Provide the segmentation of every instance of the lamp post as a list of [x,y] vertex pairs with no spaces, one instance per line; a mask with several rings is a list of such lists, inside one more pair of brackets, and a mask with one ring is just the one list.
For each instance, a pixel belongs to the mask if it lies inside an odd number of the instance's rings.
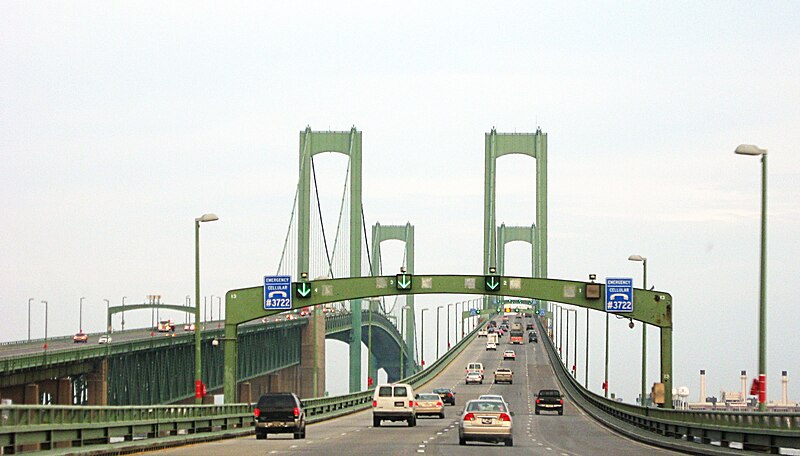
[[[188,307],[186,308],[191,307],[191,299],[190,295],[186,295],[185,300],[185,305]],[[188,309],[185,313],[185,324],[190,324],[189,317],[189,313]]]
[[106,334],[110,333],[112,328],[111,325],[111,318],[109,313],[110,301],[107,299],[103,299],[106,303],[107,317],[108,321],[107,322],[108,324],[106,330]]
[[[647,349],[647,324],[642,321],[642,360],[641,383],[641,404],[643,407],[647,407],[646,393],[647,391],[646,387],[647,385],[646,375],[647,371],[646,369]],[[628,259],[630,261],[643,262],[643,289],[647,290],[647,258],[640,255],[630,255]]]
[[588,382],[589,360],[589,309],[587,306],[586,311],[586,339],[585,344],[586,342],[585,353],[585,362],[584,383],[584,388],[588,389]]
[[759,316],[759,399],[759,411],[763,412],[766,411],[766,220],[767,188],[767,150],[753,145],[741,144],[735,149],[735,153],[740,155],[761,156],[762,170],[761,215],[760,271]]
[[400,379],[404,379],[404,352],[405,348],[404,329],[404,324],[405,320],[404,315],[408,307],[404,306],[400,310],[400,336],[401,340],[400,355],[400,363],[399,368],[400,374]]
[[31,302],[36,298],[29,298],[28,301],[28,342],[30,342],[31,338]]
[[79,309],[79,332],[82,333],[83,333],[82,324],[82,307],[83,301],[85,298],[86,297],[82,297],[80,298]]
[[[125,323],[124,314],[124,310],[121,313],[121,325],[122,331],[124,331]],[[123,296],[122,299],[122,307],[124,308],[125,302],[125,298],[126,300],[127,296]]]
[[450,307],[455,305],[453,304],[455,303],[451,303],[447,305],[447,348],[449,352],[451,346],[450,337],[450,312],[451,314]]
[[424,352],[424,313],[430,309],[424,307],[421,311],[421,315],[420,319],[421,325],[420,350],[420,357],[422,369],[426,368],[425,367]]
[[[221,305],[221,297],[219,296],[217,296],[218,306],[218,317],[221,322],[223,320],[223,316],[221,310],[222,306]],[[316,314],[317,307],[316,306],[313,308]],[[218,324],[218,327],[220,327],[220,324]]]
[[195,372],[195,400],[196,404],[202,403],[202,384],[201,329],[199,324],[197,324],[200,320],[200,263],[199,240],[199,228],[201,222],[210,222],[218,220],[218,216],[212,213],[207,213],[198,218],[195,218],[195,271],[196,275],[195,286]]
[[44,301],[40,301],[45,305],[45,325],[44,338],[44,342],[43,349],[46,351],[48,347],[47,341],[48,335],[48,303],[46,300],[42,300]]
[[609,387],[608,382],[608,376],[609,354],[609,317],[610,315],[608,311],[606,311],[605,334],[605,350],[604,373],[604,381],[603,385],[604,393],[604,397],[607,398],[608,396],[608,391]]
[[439,357],[439,352],[440,338],[439,340],[440,332],[440,313],[439,311],[445,306],[437,306],[436,311],[437,309],[436,316],[436,358],[438,361]]
[[213,293],[210,297],[210,304],[209,308],[210,314],[210,321],[214,321],[213,314],[213,305],[214,297]]

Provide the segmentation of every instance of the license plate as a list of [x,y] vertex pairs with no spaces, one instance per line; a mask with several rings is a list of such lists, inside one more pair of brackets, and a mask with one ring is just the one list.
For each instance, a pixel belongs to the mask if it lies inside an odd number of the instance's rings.
[[482,418],[482,424],[492,424],[492,419],[490,418]]
[[396,401],[398,402],[394,402],[394,406],[398,407],[402,407],[404,406],[404,402],[402,401]]

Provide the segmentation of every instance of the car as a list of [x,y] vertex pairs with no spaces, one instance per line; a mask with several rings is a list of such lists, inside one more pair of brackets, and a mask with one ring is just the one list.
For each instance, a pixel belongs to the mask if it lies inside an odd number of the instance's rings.
[[535,328],[534,329],[534,324],[532,323],[527,323],[526,328],[526,330],[534,330]]
[[478,371],[481,375],[482,378],[484,374],[484,367],[482,363],[478,362],[467,363],[466,372],[468,373],[471,371]]
[[504,330],[502,328],[498,328],[497,330],[497,334],[500,336],[503,336],[504,334]]
[[436,416],[441,419],[445,418],[444,409],[444,404],[440,396],[435,393],[425,393],[416,395],[416,416]]
[[295,393],[267,393],[260,397],[254,409],[254,423],[256,439],[266,439],[269,434],[292,433],[295,439],[304,439],[306,435],[306,416],[302,402]]
[[411,385],[407,384],[397,383],[395,384],[382,384],[377,386],[374,392],[372,408],[373,422],[373,427],[380,427],[383,420],[392,421],[407,421],[409,427],[413,427],[417,425],[416,414],[416,403],[414,391]]
[[537,336],[535,332],[530,332],[528,335],[528,342],[538,343],[538,341]]
[[465,384],[469,384],[474,383],[482,384],[483,382],[483,375],[478,371],[469,371],[466,376],[465,379]]
[[296,314],[291,313],[286,315],[286,320],[296,320],[298,318]]
[[535,405],[535,414],[539,415],[541,410],[552,411],[557,411],[559,415],[563,415],[563,396],[558,389],[542,389],[536,394]]
[[73,337],[73,342],[76,343],[88,343],[88,336],[86,333],[80,332],[76,333]]
[[110,335],[104,334],[99,337],[98,342],[100,344],[107,344],[112,342],[112,338]]
[[494,371],[494,382],[495,384],[503,382],[506,382],[513,385],[513,373],[510,369],[506,368],[499,368]]
[[494,342],[487,342],[486,347],[485,346],[486,351],[492,350],[496,351],[497,349],[496,343]]
[[185,331],[194,331],[195,329],[195,324],[193,323],[189,324],[184,324],[183,329]]
[[504,401],[471,400],[466,405],[459,421],[459,445],[465,445],[470,441],[475,441],[497,443],[502,442],[507,446],[513,446],[513,427],[512,414],[508,409]]
[[488,330],[486,329],[480,329],[478,332],[477,337],[487,337],[488,334]]
[[505,350],[503,354],[503,360],[515,360],[516,358],[516,354],[514,350]]
[[455,392],[450,388],[436,388],[432,391],[439,395],[442,400],[445,404],[449,403],[451,405],[455,406]]

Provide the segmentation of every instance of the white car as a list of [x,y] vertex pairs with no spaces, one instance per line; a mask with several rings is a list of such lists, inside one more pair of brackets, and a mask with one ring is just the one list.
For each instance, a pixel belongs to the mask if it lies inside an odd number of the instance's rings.
[[488,330],[486,329],[480,329],[478,332],[478,337],[487,337],[488,335]]
[[107,344],[112,342],[112,337],[109,335],[104,335],[106,334],[99,336],[98,343],[101,344]]
[[496,352],[497,348],[496,343],[492,342],[488,342],[486,345],[486,349],[487,351],[491,350],[495,350]]
[[466,376],[465,380],[465,384],[475,383],[482,384],[483,382],[483,375],[478,371],[469,371]]

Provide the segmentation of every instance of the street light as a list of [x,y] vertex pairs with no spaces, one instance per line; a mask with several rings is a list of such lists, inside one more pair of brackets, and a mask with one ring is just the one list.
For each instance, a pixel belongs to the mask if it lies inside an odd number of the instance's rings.
[[[124,310],[121,313],[121,326],[123,332],[124,330],[125,325],[124,314]],[[124,308],[125,302],[125,298],[126,300],[127,296],[123,296],[122,299],[122,307]]]
[[759,326],[759,411],[763,412],[766,411],[766,215],[767,193],[767,150],[753,145],[741,144],[735,149],[735,153],[741,155],[761,156],[762,170],[761,220],[760,270]]
[[47,346],[48,329],[48,302],[44,300],[40,301],[45,305],[45,322],[44,343],[43,348],[46,352],[48,345]]
[[214,296],[215,295],[211,294],[210,298],[209,302],[210,300],[210,321],[213,321],[213,306]]
[[[647,341],[647,324],[642,321],[642,363],[641,386],[641,405],[647,408],[646,394],[647,390],[646,388],[647,384],[646,375],[647,372],[646,367],[647,349],[646,351]],[[647,290],[647,258],[640,255],[630,255],[628,259],[630,261],[643,262],[643,289]]]
[[198,218],[195,218],[195,270],[196,274],[195,287],[195,355],[195,402],[198,404],[202,403],[202,384],[201,329],[198,323],[200,319],[200,263],[199,240],[199,228],[201,222],[210,222],[218,220],[218,216],[212,213],[207,213]]
[[28,342],[30,342],[31,338],[31,302],[36,298],[29,298],[28,301]]
[[110,302],[107,298],[103,300],[106,302],[107,312],[107,316],[108,322],[107,320],[108,326],[107,324],[106,334],[110,333],[112,328],[111,325],[111,318],[109,312]]
[[440,332],[440,315],[439,311],[445,306],[437,306],[436,311],[437,309],[436,316],[436,358],[438,361],[439,357],[439,348],[440,342],[439,338]]
[[455,303],[451,303],[446,306],[448,307],[447,314],[447,348],[449,352],[449,350],[451,346],[450,335],[450,307],[455,305]]
[[425,365],[424,356],[424,312],[430,310],[427,308],[423,308],[421,311],[421,315],[420,319],[421,323],[421,327],[420,348],[420,357],[422,369],[424,369]]
[[83,301],[85,298],[86,297],[82,297],[80,298],[79,311],[79,332],[82,333],[83,333],[82,324],[82,307]]
[[[217,296],[218,304],[218,317],[221,322],[223,320],[223,316],[221,310],[221,297],[219,296]],[[314,313],[316,314],[317,307],[316,306],[313,308],[315,312]],[[218,322],[218,327],[220,327],[220,325]]]

